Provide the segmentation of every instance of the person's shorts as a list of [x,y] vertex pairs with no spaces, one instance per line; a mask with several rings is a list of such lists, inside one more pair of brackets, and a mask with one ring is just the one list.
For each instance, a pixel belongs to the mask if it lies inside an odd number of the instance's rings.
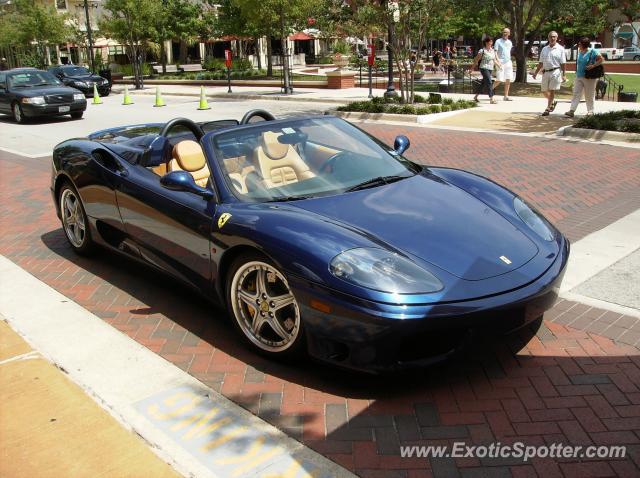
[[543,73],[541,84],[541,90],[544,91],[554,90],[555,91],[560,89],[562,81],[562,70],[558,68],[558,69],[548,72]]
[[513,65],[511,61],[502,64],[502,68],[496,68],[496,81],[504,82],[505,80],[513,81]]

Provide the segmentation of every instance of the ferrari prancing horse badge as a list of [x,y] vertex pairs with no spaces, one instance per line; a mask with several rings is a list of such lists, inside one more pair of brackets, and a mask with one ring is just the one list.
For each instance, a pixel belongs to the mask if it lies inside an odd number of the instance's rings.
[[224,213],[219,216],[217,224],[218,224],[218,228],[221,229],[232,216],[230,213]]

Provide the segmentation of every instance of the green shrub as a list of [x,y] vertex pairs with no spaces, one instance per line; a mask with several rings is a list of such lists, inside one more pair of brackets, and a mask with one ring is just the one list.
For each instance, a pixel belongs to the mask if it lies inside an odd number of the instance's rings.
[[245,71],[254,69],[252,64],[248,59],[244,58],[239,58],[241,59],[236,59],[232,62],[232,66],[231,68],[232,70],[241,71]]
[[618,111],[598,114],[583,117],[576,122],[574,126],[580,128],[605,130],[610,131],[627,132],[640,133],[640,110],[636,111],[632,110],[622,110]]
[[427,103],[428,100],[424,97],[418,94],[415,94],[414,97],[414,102],[417,103]]
[[[133,67],[130,63],[126,65],[120,65],[119,69],[121,73],[125,76],[133,76]],[[146,63],[145,62],[142,66],[142,71],[143,75],[150,75],[154,72],[150,65]]]
[[431,113],[440,113],[441,111],[441,105],[439,104],[431,104],[429,107],[430,114]]
[[456,102],[453,102],[449,105],[448,105],[451,111],[455,111],[462,108],[461,107],[460,104]]
[[224,60],[217,58],[209,56],[210,57],[206,57],[203,63],[203,69],[210,71],[223,70],[226,68]]
[[445,105],[452,105],[454,102],[455,101],[451,98],[445,98],[442,100],[442,104]]
[[431,107],[425,106],[419,106],[421,107],[416,107],[416,114],[421,115],[426,115],[431,113],[430,108]]
[[401,106],[401,110],[400,113],[403,114],[416,114],[416,110],[414,106],[412,105],[406,104]]
[[441,112],[447,112],[451,110],[451,105],[443,104],[441,107]]
[[442,98],[441,94],[437,93],[429,93],[428,102],[430,104],[438,104],[442,103]]
[[331,64],[333,63],[333,59],[330,55],[327,55],[320,57],[318,61],[319,64]]

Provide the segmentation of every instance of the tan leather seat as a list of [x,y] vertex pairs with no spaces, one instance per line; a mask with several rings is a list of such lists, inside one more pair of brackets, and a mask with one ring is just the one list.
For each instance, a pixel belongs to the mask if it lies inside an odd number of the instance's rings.
[[175,145],[172,152],[172,157],[168,167],[168,172],[183,170],[189,172],[193,176],[196,183],[201,187],[205,187],[210,176],[210,172],[201,146],[196,142],[192,140],[183,140]]
[[279,143],[278,138],[283,133],[266,132],[262,134],[261,145],[256,148],[255,152],[257,163],[260,169],[261,174],[267,187],[277,187],[314,177],[315,175],[291,145]]
[[232,181],[234,187],[239,193],[245,194],[248,192],[246,183],[246,179],[249,174],[256,171],[255,167],[252,165],[247,165],[246,160],[246,156],[240,156],[236,157],[226,158],[223,161],[229,177]]

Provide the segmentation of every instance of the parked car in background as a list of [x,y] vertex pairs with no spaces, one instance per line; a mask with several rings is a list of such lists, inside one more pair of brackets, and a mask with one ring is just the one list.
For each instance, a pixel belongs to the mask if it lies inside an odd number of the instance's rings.
[[[602,55],[605,60],[623,60],[623,50],[619,48],[603,48],[602,43],[594,41],[590,43],[590,48],[595,49]],[[578,47],[575,43],[571,49],[565,47],[565,55],[567,60],[576,60],[577,56],[577,51]]]
[[0,71],[0,113],[11,114],[17,123],[23,123],[27,118],[34,117],[64,115],[68,114],[75,119],[81,119],[87,105],[84,94],[73,88],[66,86],[49,72],[32,68],[18,68],[6,71]]
[[81,91],[87,96],[93,95],[93,89],[95,83],[99,96],[108,96],[110,92],[111,88],[108,80],[92,72],[85,67],[74,65],[60,65],[49,68],[50,72],[66,85],[77,89]]
[[640,48],[638,47],[626,47],[623,51],[623,60],[628,61],[633,60],[637,61],[640,60]]

